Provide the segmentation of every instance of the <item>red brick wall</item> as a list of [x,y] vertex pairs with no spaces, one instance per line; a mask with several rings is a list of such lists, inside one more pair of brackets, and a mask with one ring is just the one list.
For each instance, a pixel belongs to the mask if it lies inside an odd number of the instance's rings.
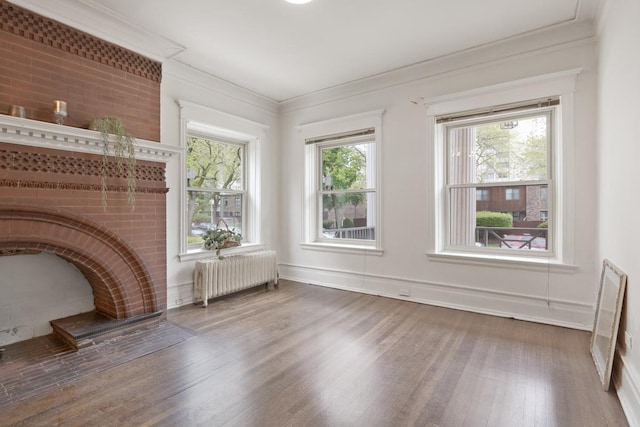
[[65,121],[68,126],[87,128],[93,118],[108,115],[121,118],[130,134],[138,138],[156,141],[160,140],[160,94],[161,64],[144,57],[8,3],[0,0],[0,96],[0,113],[6,114],[11,104],[25,107],[28,118],[54,123],[52,111],[54,99],[67,101],[69,115]]
[[[39,250],[53,253],[76,265],[83,273],[93,288],[96,310],[115,318],[125,318],[142,314],[166,310],[166,186],[164,178],[164,164],[138,161],[135,212],[127,205],[126,178],[114,176],[109,177],[108,207],[105,211],[102,206],[99,171],[100,156],[88,154],[13,145],[0,142],[0,253],[19,253],[24,250]],[[73,171],[66,169],[71,164],[75,166]]]
[[[166,187],[163,164],[138,161],[136,205],[134,213],[127,205],[126,180],[112,169],[109,174],[108,209],[104,211],[101,204],[100,181],[96,166],[100,161],[100,156],[6,144],[0,140],[0,253],[19,253],[23,250],[42,250],[54,253],[76,265],[83,273],[93,288],[96,310],[116,318],[166,310]],[[92,118],[108,115],[121,118],[130,134],[137,138],[160,141],[160,97],[161,63],[152,60],[11,4],[4,0],[0,0],[0,112],[5,114],[11,105],[24,106],[29,119],[53,122],[53,100],[66,100],[69,114],[64,125],[87,129]]]

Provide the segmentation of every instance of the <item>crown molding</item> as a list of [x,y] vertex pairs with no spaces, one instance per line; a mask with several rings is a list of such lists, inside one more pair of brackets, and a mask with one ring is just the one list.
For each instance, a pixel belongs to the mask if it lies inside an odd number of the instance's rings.
[[181,80],[190,85],[197,86],[203,91],[209,91],[234,101],[239,101],[245,104],[249,105],[275,116],[279,113],[279,104],[272,99],[235,84],[229,82],[214,75],[205,72],[191,66],[187,65],[176,59],[167,60],[163,65],[163,76],[169,76]]
[[422,80],[468,71],[525,57],[595,42],[595,30],[592,21],[583,20],[570,22],[492,43],[479,46],[373,76],[280,102],[280,113],[286,113],[298,110],[389,88],[413,83]]

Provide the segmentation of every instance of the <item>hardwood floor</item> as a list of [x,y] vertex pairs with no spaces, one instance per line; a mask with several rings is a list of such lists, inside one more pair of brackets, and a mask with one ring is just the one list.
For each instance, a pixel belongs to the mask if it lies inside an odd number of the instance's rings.
[[188,306],[169,311],[168,320],[194,337],[45,392],[27,400],[0,407],[0,425],[129,426],[449,426],[627,426],[615,392],[602,392],[588,349],[590,333],[417,304],[408,302],[282,281],[279,289],[248,292],[213,301],[207,308]]

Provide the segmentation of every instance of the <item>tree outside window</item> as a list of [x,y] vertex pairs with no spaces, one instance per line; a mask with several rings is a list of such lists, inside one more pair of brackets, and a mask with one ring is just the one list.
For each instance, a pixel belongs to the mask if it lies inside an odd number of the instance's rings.
[[[504,249],[525,249],[548,250],[548,229],[537,229],[541,221],[539,211],[547,208],[546,190],[551,181],[549,174],[548,161],[550,142],[550,108],[543,109],[539,112],[517,113],[509,116],[503,115],[498,118],[484,117],[448,123],[445,127],[447,158],[446,184],[448,195],[448,245],[455,247],[494,247]],[[501,220],[504,215],[511,216],[509,225],[505,226]],[[482,226],[477,225],[476,218],[478,212],[482,212]]]
[[[245,193],[244,172],[245,153],[246,149],[245,144],[222,141],[209,137],[189,135],[187,139],[187,169],[188,173],[187,204],[187,216],[189,229],[187,235],[188,244],[202,244],[201,236],[206,230],[215,228],[221,220],[225,221],[230,228],[234,228],[241,233],[243,228],[242,201]],[[230,211],[229,200],[232,196],[236,201]]]
[[322,238],[335,238],[365,240],[375,240],[375,228],[372,216],[374,211],[375,195],[374,181],[369,158],[374,145],[370,142],[319,147],[321,163],[319,182],[322,184],[320,192],[322,212]]

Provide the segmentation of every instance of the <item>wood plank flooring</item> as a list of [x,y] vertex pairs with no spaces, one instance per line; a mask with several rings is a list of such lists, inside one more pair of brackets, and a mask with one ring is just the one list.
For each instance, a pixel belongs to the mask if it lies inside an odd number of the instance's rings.
[[0,425],[69,426],[425,426],[560,426],[628,426],[615,393],[602,391],[588,350],[590,333],[283,281],[279,289],[247,292],[215,301],[207,307],[188,306],[169,311],[167,320],[195,337],[44,392],[27,400],[0,407]]

